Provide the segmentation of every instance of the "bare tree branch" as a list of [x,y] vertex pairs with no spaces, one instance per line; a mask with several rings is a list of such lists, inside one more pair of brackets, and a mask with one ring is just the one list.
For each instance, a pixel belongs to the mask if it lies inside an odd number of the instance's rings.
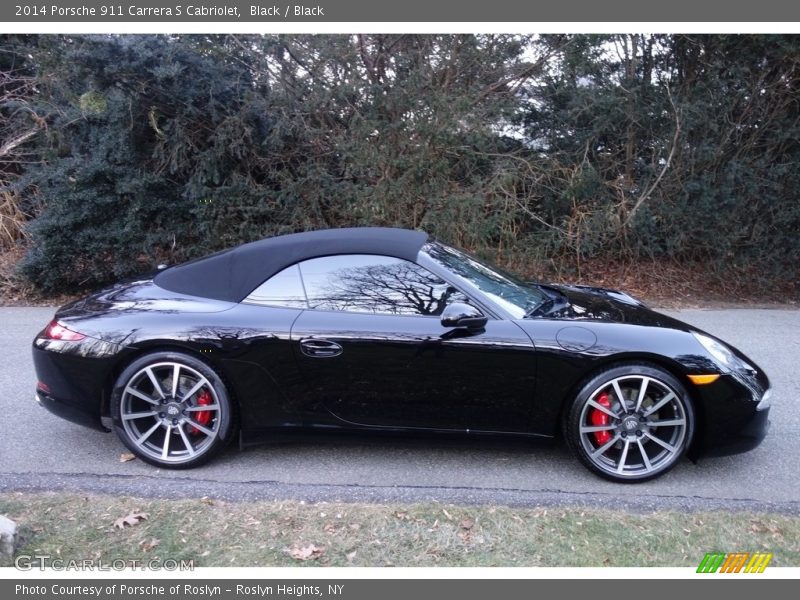
[[675,120],[675,129],[669,153],[665,162],[661,170],[658,175],[652,183],[640,196],[628,214],[622,225],[623,227],[627,226],[642,204],[648,200],[657,187],[669,168],[677,146],[681,131],[681,124],[679,111],[674,102],[669,86],[666,86],[667,95],[674,112]]

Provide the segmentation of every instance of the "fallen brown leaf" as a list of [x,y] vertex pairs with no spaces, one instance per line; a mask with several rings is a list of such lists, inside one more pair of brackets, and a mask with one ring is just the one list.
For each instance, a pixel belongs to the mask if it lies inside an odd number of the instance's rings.
[[113,526],[119,529],[124,529],[126,525],[129,526],[133,526],[137,525],[142,521],[147,519],[149,515],[145,513],[137,511],[133,511],[126,516],[118,518],[114,523]]
[[134,460],[135,460],[136,456],[132,453],[121,453],[119,457],[119,462],[122,463],[128,462]]
[[288,552],[291,557],[297,560],[303,561],[319,559],[323,554],[326,548],[317,546],[314,544],[309,544],[305,546],[300,546],[296,544],[289,548]]
[[156,538],[152,538],[149,540],[142,540],[139,545],[144,551],[149,551],[156,547],[160,544],[160,540]]

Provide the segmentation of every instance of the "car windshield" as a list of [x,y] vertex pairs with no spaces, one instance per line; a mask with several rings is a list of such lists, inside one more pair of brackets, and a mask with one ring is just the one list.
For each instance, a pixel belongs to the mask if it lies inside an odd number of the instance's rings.
[[421,251],[455,275],[464,283],[464,287],[477,289],[505,309],[516,319],[523,318],[546,300],[547,296],[534,285],[523,282],[516,277],[493,266],[488,265],[465,253],[436,241],[425,243]]

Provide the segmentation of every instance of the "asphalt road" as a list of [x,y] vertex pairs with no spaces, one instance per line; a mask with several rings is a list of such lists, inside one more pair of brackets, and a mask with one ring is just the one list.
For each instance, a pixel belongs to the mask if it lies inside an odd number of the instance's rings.
[[52,316],[53,308],[0,308],[4,339],[0,384],[0,490],[64,489],[161,497],[193,497],[208,496],[233,500],[294,498],[314,502],[335,500],[389,502],[432,501],[463,504],[488,503],[523,505],[583,504],[637,510],[672,508],[689,510],[722,509],[773,510],[800,515],[800,485],[798,479],[800,416],[800,310],[688,310],[670,313],[722,337],[742,349],[768,372],[774,387],[771,434],[758,449],[741,455],[703,460],[697,464],[685,461],[659,480],[635,485],[612,484],[591,475],[560,445],[535,449],[524,443],[401,439],[353,439],[260,446],[241,452],[233,448],[207,466],[188,471],[160,470],[138,461],[119,463],[119,455],[126,450],[114,435],[86,429],[53,416],[34,403],[35,376],[29,349],[33,336]]

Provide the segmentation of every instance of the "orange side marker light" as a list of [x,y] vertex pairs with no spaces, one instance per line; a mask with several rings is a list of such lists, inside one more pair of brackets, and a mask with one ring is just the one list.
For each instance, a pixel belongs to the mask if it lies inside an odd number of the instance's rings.
[[708,374],[704,375],[688,375],[688,377],[694,384],[699,385],[705,385],[710,384],[716,381],[720,376],[719,374]]

